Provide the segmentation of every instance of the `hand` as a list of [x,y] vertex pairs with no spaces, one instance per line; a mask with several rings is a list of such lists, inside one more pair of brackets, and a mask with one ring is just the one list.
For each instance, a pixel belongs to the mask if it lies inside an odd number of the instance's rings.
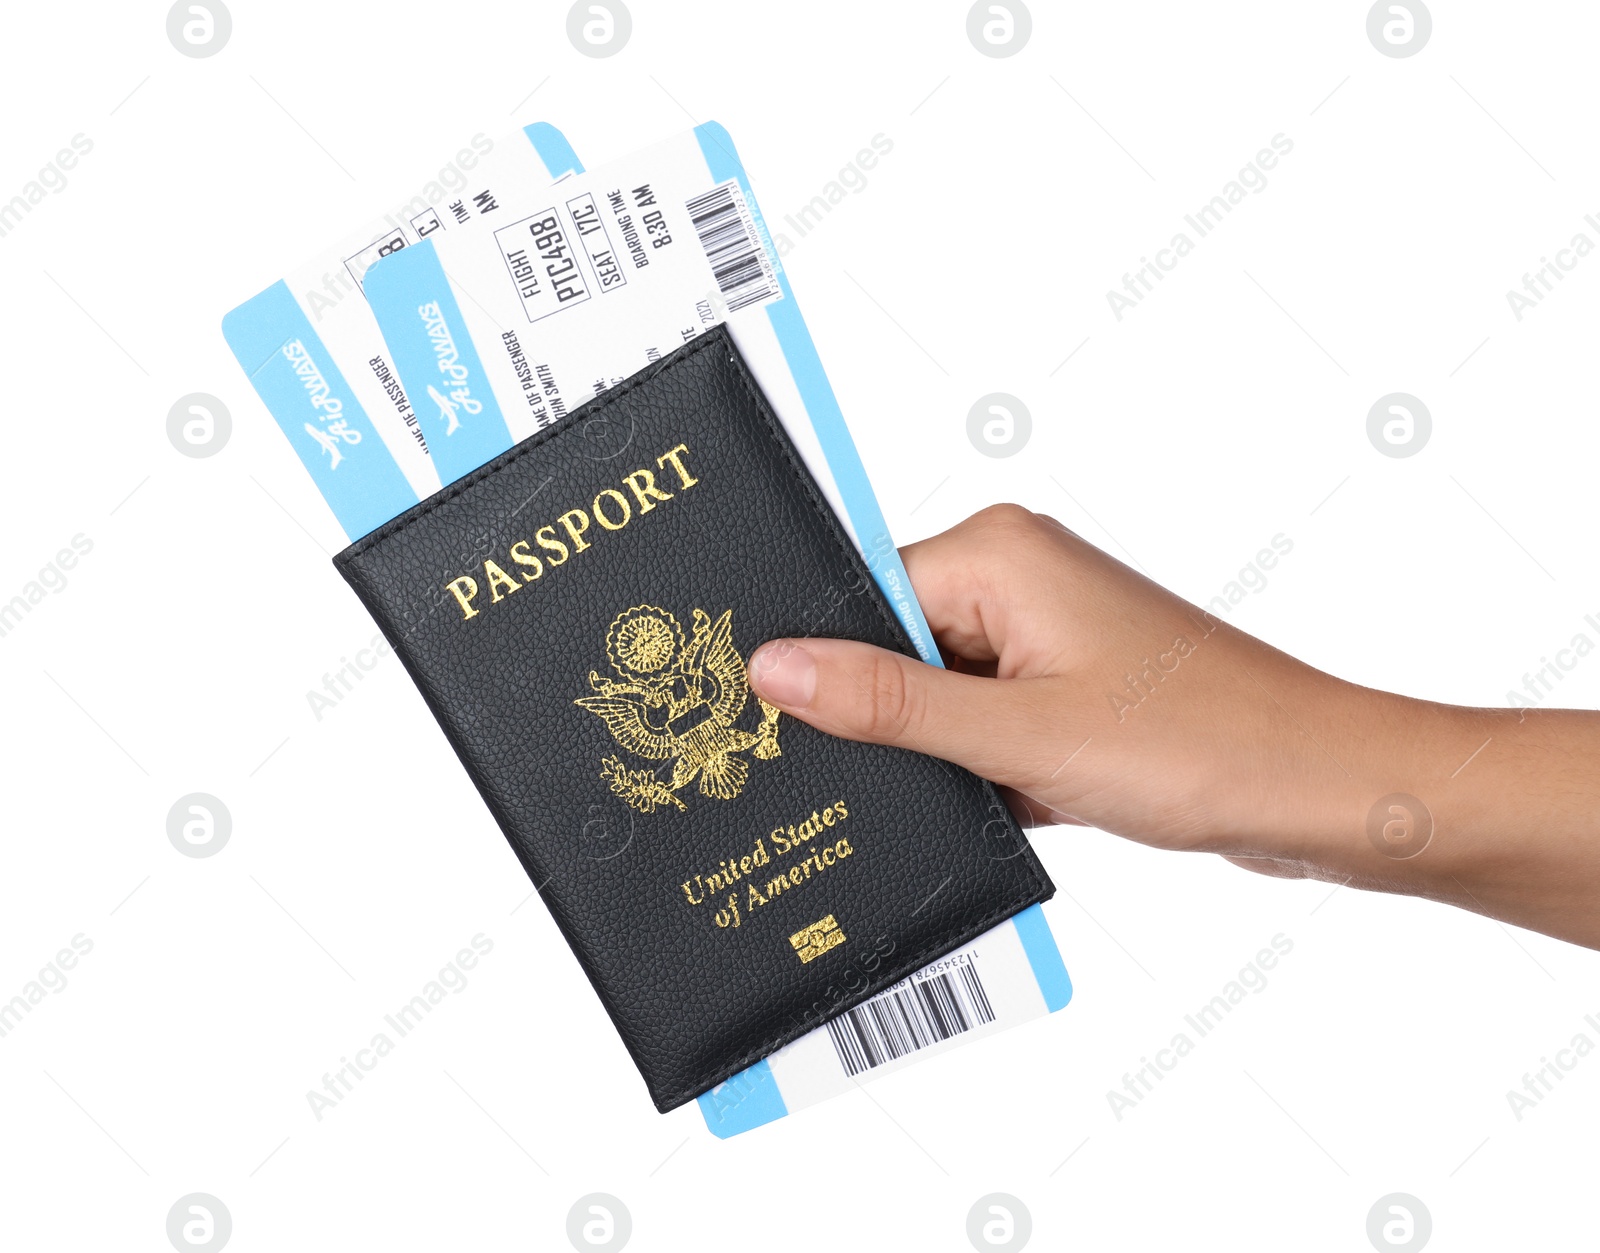
[[1178,598],[1044,516],[1003,504],[901,552],[948,670],[861,643],[819,639],[771,641],[753,653],[749,669],[754,690],[771,704],[831,734],[922,751],[957,763],[1001,785],[1021,821],[1087,824],[1161,848],[1217,853],[1253,871],[1425,895],[1600,948],[1600,716],[1576,711],[1477,710],[1438,705],[1358,687],[1317,671]]

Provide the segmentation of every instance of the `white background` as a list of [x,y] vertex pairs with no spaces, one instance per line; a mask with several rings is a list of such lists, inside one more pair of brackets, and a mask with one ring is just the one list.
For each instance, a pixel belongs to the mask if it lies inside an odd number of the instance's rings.
[[[1586,259],[1519,324],[1504,296],[1600,211],[1593,5],[1434,3],[1432,40],[1408,60],[1375,52],[1362,3],[1035,4],[1032,40],[1010,59],[981,57],[965,36],[966,5],[634,3],[631,43],[604,61],[574,51],[561,4],[364,5],[234,0],[231,42],[209,60],[175,53],[156,3],[7,6],[0,202],[82,132],[94,151],[0,243],[0,340],[6,388],[0,601],[11,598],[79,532],[94,549],[0,644],[6,809],[0,868],[0,1000],[17,993],[78,932],[94,950],[0,1045],[0,1194],[9,1247],[162,1250],[172,1202],[203,1190],[232,1211],[234,1248],[564,1248],[567,1209],[586,1192],[613,1193],[633,1214],[632,1247],[965,1248],[968,1208],[991,1191],[1021,1198],[1040,1248],[1367,1249],[1367,1210],[1391,1191],[1422,1199],[1438,1250],[1576,1247],[1591,1235],[1599,1059],[1589,1056],[1519,1122],[1505,1096],[1600,1014],[1595,954],[1436,905],[1248,876],[1215,859],[1159,854],[1089,830],[1045,830],[1036,843],[1061,892],[1046,908],[1078,990],[1067,1010],[731,1142],[713,1140],[692,1105],[662,1118],[495,826],[392,656],[319,722],[305,695],[375,632],[330,564],[341,532],[222,343],[220,315],[351,226],[404,201],[471,136],[552,120],[590,166],[709,117],[731,129],[774,231],[881,132],[894,149],[785,263],[898,540],[931,534],[996,499],[1043,509],[1193,600],[1210,600],[1279,532],[1294,548],[1232,620],[1343,677],[1439,700],[1499,705],[1593,614],[1594,334],[1600,259]],[[478,932],[494,941],[472,978],[319,1123],[305,1097]],[[1248,200],[1120,323],[1105,296],[1279,132],[1295,147]],[[1255,993],[1120,1122],[1106,1097],[1279,932],[1294,949]],[[1023,456],[982,457],[965,436],[968,407],[994,390],[1023,398],[1035,424]],[[1424,399],[1435,429],[1418,456],[1382,457],[1365,436],[1368,407],[1394,390]],[[168,407],[191,391],[224,399],[234,434],[214,458],[180,457],[165,435]],[[223,798],[234,833],[215,857],[185,858],[166,839],[167,810],[192,790]],[[1565,679],[1560,704],[1596,705],[1600,657]]]

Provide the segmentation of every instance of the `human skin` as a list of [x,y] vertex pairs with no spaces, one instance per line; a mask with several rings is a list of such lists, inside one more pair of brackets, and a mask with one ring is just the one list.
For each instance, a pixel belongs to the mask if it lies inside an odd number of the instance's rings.
[[901,553],[948,670],[851,640],[771,640],[753,653],[748,670],[755,692],[778,708],[833,735],[922,751],[959,764],[999,784],[1022,822],[1091,825],[1154,847],[1219,854],[1243,868],[1278,877],[1309,878],[1441,901],[1590,947],[1600,948],[1600,715],[1590,711],[1477,709],[1437,704],[1359,686],[1328,675],[1206,614],[1042,515],[1000,504]]

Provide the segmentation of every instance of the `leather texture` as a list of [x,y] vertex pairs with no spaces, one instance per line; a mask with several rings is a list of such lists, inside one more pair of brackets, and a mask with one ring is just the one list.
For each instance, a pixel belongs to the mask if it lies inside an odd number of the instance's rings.
[[831,738],[740,693],[751,650],[774,636],[851,637],[912,655],[908,639],[723,328],[718,326],[352,545],[334,561],[393,645],[595,987],[662,1112],[678,1106],[1055,890],[993,786],[929,755]]

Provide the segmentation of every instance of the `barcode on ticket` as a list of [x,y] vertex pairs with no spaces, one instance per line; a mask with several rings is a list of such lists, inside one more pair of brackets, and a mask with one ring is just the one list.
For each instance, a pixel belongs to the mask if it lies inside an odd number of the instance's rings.
[[995,1020],[995,1015],[975,966],[967,960],[940,973],[905,980],[825,1024],[846,1074],[853,1076]]
[[686,202],[686,208],[712,271],[719,291],[730,313],[756,303],[778,298],[781,293],[771,262],[758,236],[753,219],[736,180],[729,180]]

